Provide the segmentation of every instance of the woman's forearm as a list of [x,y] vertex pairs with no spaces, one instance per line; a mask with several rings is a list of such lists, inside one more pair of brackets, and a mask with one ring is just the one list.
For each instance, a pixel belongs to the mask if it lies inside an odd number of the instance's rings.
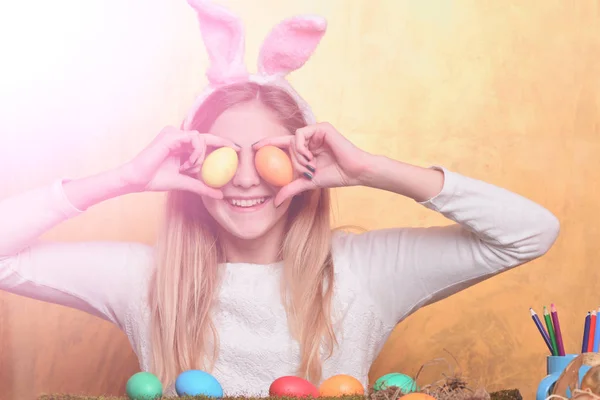
[[361,185],[365,186],[394,192],[413,199],[419,202],[424,202],[436,196],[442,190],[444,182],[444,176],[443,172],[435,169],[419,167],[391,159],[384,156],[374,155],[366,165],[365,170],[360,179]]
[[112,198],[131,193],[136,191],[124,178],[123,170],[118,168],[87,177],[64,182],[63,187],[65,195],[71,204],[79,210],[84,210],[96,204]]
[[133,192],[132,188],[123,177],[121,170],[111,170],[90,177],[59,182],[58,179],[54,184],[36,188],[0,201],[0,219],[3,223],[0,227],[0,258],[9,257],[18,253],[40,236],[60,223],[83,212],[89,207],[108,199]]

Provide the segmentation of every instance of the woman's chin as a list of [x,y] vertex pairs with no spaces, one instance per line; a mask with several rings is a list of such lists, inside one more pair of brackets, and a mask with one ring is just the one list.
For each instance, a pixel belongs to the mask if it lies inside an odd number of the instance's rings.
[[229,233],[238,239],[243,240],[255,240],[260,238],[265,235],[268,231],[268,229],[253,229],[232,227],[232,228],[228,229]]
[[238,239],[245,240],[253,240],[261,238],[270,232],[276,224],[277,220],[263,220],[236,222],[230,220],[225,223],[221,224],[221,228],[228,232],[232,236]]

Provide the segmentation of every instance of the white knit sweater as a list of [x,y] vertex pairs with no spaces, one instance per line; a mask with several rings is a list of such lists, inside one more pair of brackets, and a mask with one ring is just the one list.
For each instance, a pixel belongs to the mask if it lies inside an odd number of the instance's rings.
[[[333,241],[335,276],[333,319],[339,344],[332,357],[324,361],[323,378],[342,373],[352,375],[366,385],[369,368],[396,324],[418,309],[501,272],[543,255],[551,247],[559,232],[558,220],[546,209],[520,196],[495,186],[442,169],[445,176],[443,189],[436,197],[420,204],[445,216],[456,223],[444,227],[387,229],[360,234],[335,233]],[[67,199],[62,189],[62,181],[3,200],[0,206],[0,289],[32,298],[76,308],[113,322],[126,333],[143,369],[148,371],[150,358],[149,327],[149,308],[145,297],[154,255],[152,247],[135,243],[107,242],[37,243],[37,238],[52,227],[81,213]],[[259,265],[238,263],[221,265],[225,276],[218,300],[218,310],[215,316],[220,340],[220,353],[214,374],[228,394],[266,395],[271,382],[281,376],[293,374],[299,362],[298,345],[290,337],[279,292],[281,264]],[[171,387],[166,389],[166,394],[174,394]]]

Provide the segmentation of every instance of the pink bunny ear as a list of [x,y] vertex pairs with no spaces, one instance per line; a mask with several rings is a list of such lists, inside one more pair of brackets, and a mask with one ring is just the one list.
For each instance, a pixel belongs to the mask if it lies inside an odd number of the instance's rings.
[[234,15],[225,8],[208,0],[188,0],[189,4],[196,10],[204,43],[208,53],[211,64],[206,74],[211,83],[217,85],[224,84],[247,78],[248,73],[244,63],[244,52],[245,42],[243,26],[239,18]]
[[316,48],[325,33],[328,24],[324,18],[316,16],[297,16],[285,20],[275,26],[266,38],[263,44],[260,52],[258,65],[259,73],[266,75],[277,75],[284,76],[293,71],[301,67],[310,57]]

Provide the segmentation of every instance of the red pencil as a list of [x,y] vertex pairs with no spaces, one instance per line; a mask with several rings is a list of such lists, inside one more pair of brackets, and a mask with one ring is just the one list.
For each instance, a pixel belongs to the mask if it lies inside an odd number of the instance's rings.
[[597,317],[595,309],[591,314],[590,321],[590,328],[587,349],[588,352],[593,352],[594,343],[594,339],[596,326],[596,321]]

